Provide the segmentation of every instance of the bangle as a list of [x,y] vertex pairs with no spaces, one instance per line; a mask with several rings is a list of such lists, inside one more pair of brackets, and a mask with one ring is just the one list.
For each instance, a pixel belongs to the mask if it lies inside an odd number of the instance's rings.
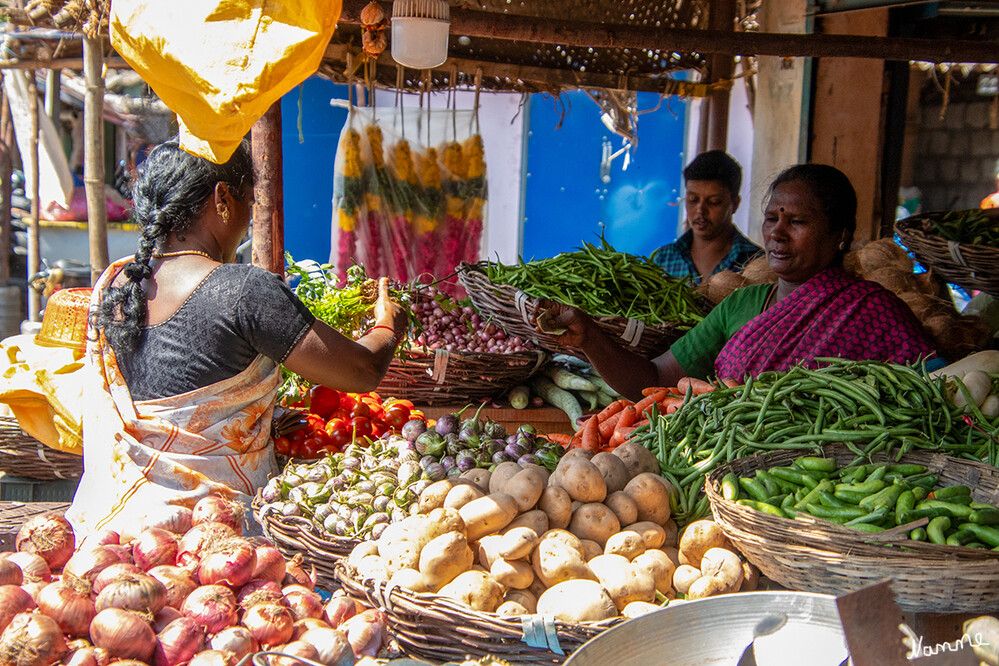
[[365,336],[378,329],[389,330],[393,334],[393,338],[398,342],[398,337],[395,332],[394,328],[384,325],[376,325],[371,327],[365,332]]

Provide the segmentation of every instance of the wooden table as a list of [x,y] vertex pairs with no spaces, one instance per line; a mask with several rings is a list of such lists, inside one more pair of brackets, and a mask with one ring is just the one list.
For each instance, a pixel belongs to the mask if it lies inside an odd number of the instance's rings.
[[[480,418],[488,418],[504,425],[510,433],[521,425],[528,424],[533,425],[540,433],[552,433],[573,434],[575,431],[566,414],[560,409],[553,407],[527,408],[520,410],[508,406],[494,407],[488,405],[480,412]],[[424,412],[428,418],[436,419],[445,414],[456,412],[461,406],[419,406],[415,407]],[[466,418],[474,414],[478,406],[474,405],[462,412],[462,418]]]

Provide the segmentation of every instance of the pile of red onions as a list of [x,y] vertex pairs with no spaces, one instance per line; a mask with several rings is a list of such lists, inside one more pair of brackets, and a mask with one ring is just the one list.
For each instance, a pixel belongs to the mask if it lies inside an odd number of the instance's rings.
[[534,349],[533,342],[514,336],[509,336],[493,322],[481,316],[470,306],[462,306],[430,286],[425,292],[431,298],[414,302],[411,307],[423,330],[414,337],[413,342],[431,349],[442,349],[460,352],[509,353]]
[[[314,589],[315,580],[301,569],[301,556],[288,561],[267,539],[241,537],[242,512],[218,497],[190,509],[190,521],[185,516],[137,531],[131,541],[123,544],[118,533],[103,531],[88,538],[76,552],[64,546],[76,542],[69,524],[59,516],[44,516],[27,522],[17,540],[21,552],[0,555],[0,663],[46,666],[56,662],[78,666],[146,664],[169,666],[218,664],[233,666],[243,657],[265,649],[303,657],[325,664],[352,664],[361,653],[373,655],[386,643],[386,618],[381,612],[361,608],[343,595],[325,602]],[[168,526],[189,527],[184,533],[172,532]]]

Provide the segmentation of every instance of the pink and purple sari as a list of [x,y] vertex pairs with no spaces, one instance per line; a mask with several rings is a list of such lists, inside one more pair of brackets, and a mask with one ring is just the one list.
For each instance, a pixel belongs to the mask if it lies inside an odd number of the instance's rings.
[[876,283],[860,279],[839,268],[831,268],[820,273],[797,289],[789,296],[751,320],[731,337],[716,358],[715,369],[718,377],[742,378],[766,371],[782,371],[800,363],[813,367],[815,357],[837,357],[855,360],[876,360],[899,363],[911,363],[937,353],[932,342],[908,306],[893,294]]

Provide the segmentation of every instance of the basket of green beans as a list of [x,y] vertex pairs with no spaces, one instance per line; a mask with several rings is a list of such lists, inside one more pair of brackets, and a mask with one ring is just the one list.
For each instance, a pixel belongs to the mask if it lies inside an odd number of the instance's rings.
[[882,579],[890,578],[901,608],[915,612],[985,612],[995,608],[999,595],[999,469],[978,462],[917,449],[901,456],[877,454],[858,462],[852,449],[837,443],[812,454],[786,450],[738,459],[715,469],[707,478],[705,490],[715,518],[731,542],[770,579],[794,590],[841,595]]
[[529,320],[538,299],[548,299],[576,307],[590,314],[601,328],[643,356],[652,357],[664,352],[672,342],[702,320],[711,305],[694,290],[686,280],[672,276],[646,258],[616,251],[603,240],[600,247],[586,243],[578,251],[561,253],[553,257],[508,265],[497,262],[483,262],[475,265],[463,264],[459,267],[459,280],[478,310],[491,316],[510,333],[529,339],[552,352],[573,354],[582,357],[581,350],[558,345],[548,336],[539,332]]

